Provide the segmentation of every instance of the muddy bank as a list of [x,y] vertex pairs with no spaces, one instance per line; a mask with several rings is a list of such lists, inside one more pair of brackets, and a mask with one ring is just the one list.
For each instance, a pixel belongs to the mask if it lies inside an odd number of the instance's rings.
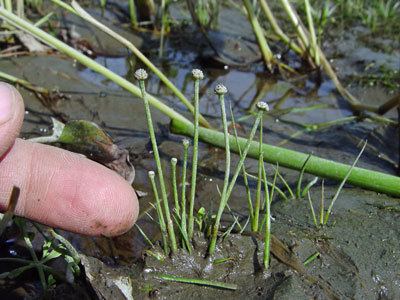
[[[143,260],[144,251],[148,246],[136,228],[124,235],[113,239],[84,237],[66,232],[62,233],[86,256],[83,260],[87,280],[94,289],[82,294],[88,297],[98,296],[110,299],[141,298],[225,298],[234,297],[290,299],[328,298],[333,295],[339,298],[362,299],[400,299],[399,201],[395,199],[346,186],[336,203],[328,226],[322,230],[314,228],[306,200],[282,201],[276,198],[272,208],[272,232],[282,241],[298,265],[318,251],[321,255],[301,271],[273,255],[270,270],[263,273],[260,266],[262,243],[253,237],[233,235],[225,241],[216,258],[228,260],[217,265],[204,258],[206,244],[199,237],[194,257],[183,253],[161,263],[149,255]],[[246,117],[258,100],[267,101],[273,110],[264,122],[264,140],[269,143],[351,164],[358,152],[361,139],[368,139],[369,144],[359,163],[363,167],[394,174],[398,167],[399,146],[394,139],[399,133],[398,127],[378,122],[354,121],[319,127],[311,126],[351,116],[352,112],[344,100],[338,96],[332,82],[324,77],[319,85],[313,73],[286,78],[266,73],[262,65],[251,29],[243,14],[227,9],[219,16],[222,29],[208,34],[209,42],[192,27],[182,27],[168,37],[163,58],[157,58],[158,37],[150,34],[129,34],[126,29],[119,30],[138,46],[142,45],[146,53],[190,100],[193,90],[189,71],[197,66],[205,70],[206,78],[201,85],[201,111],[216,128],[220,128],[219,107],[212,90],[216,83],[223,82],[229,89],[228,100],[239,124],[239,135],[248,135],[251,120]],[[49,103],[20,87],[27,110],[21,137],[27,138],[48,134],[51,125],[50,116],[64,121],[82,119],[96,122],[109,133],[120,147],[128,149],[136,169],[135,188],[148,194],[140,199],[141,215],[138,224],[154,241],[160,238],[156,224],[146,214],[155,215],[151,205],[154,200],[147,179],[147,171],[155,169],[141,101],[90,70],[59,54],[1,59],[0,70],[66,95]],[[355,30],[346,34],[341,41],[332,41],[327,48],[337,50],[327,53],[334,59],[333,64],[363,103],[379,106],[396,92],[381,85],[365,86],[352,79],[352,75],[361,73],[369,66],[368,72],[381,74],[380,67],[397,69],[398,52],[378,49],[368,41],[353,38],[366,32]],[[61,20],[68,30],[74,31],[91,44],[97,61],[133,82],[132,71],[142,65],[114,41],[88,27],[72,15]],[[204,206],[209,213],[216,211],[219,199],[216,185],[223,186],[224,152],[201,143],[196,209]],[[169,181],[168,165],[172,157],[182,157],[181,137],[168,133],[169,120],[158,111],[153,111],[160,151]],[[161,273],[172,275],[215,280],[237,284],[239,288],[234,292],[199,286],[161,281],[156,275]],[[183,114],[188,115],[184,108],[157,78],[151,74],[147,90]],[[238,185],[229,203],[233,213],[243,224],[248,216],[242,177],[238,179]],[[0,281],[5,290],[26,286],[39,286],[38,279],[27,276],[16,282]],[[127,22],[117,7],[113,14],[104,16],[108,23],[116,29],[116,24]],[[281,173],[293,187],[297,183],[298,173],[282,168]],[[327,199],[334,194],[338,183],[326,182]],[[311,192],[317,209],[320,197],[318,184]],[[249,172],[257,173],[257,161],[249,160],[246,167]],[[225,229],[232,223],[232,215],[226,211],[223,217]],[[15,256],[13,245],[7,245],[4,256]],[[301,60],[292,58],[289,62],[292,67],[300,67]],[[66,289],[64,296],[75,287],[63,285]],[[387,117],[397,117],[394,109]],[[239,157],[232,155],[233,166]],[[273,171],[270,166],[267,173],[272,177]],[[305,182],[313,178],[306,175]],[[238,22],[230,22],[233,16]]]

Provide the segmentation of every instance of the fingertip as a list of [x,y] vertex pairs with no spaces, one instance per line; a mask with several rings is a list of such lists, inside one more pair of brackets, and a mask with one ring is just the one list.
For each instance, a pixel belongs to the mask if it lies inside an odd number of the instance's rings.
[[134,190],[123,178],[114,172],[80,155],[61,149],[17,139],[16,143],[1,163],[0,174],[0,204],[6,207],[8,193],[14,185],[21,188],[21,195],[15,210],[16,214],[47,225],[86,235],[96,235],[113,236],[121,234],[129,230],[136,221],[139,209],[138,200]]
[[22,98],[19,92],[12,86],[4,82],[0,82],[0,156],[8,150],[11,146],[18,135],[23,122],[24,110],[24,106]]
[[99,191],[98,195],[91,201],[97,201],[102,208],[102,211],[97,214],[93,214],[92,224],[89,228],[94,231],[89,234],[93,235],[114,236],[120,235],[131,229],[138,217],[139,207],[137,196],[133,188],[124,180],[118,176],[109,187]]

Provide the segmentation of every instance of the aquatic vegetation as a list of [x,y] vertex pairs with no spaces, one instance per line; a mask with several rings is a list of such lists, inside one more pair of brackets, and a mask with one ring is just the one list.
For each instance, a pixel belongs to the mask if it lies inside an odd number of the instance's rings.
[[79,276],[80,272],[80,258],[78,253],[72,245],[63,237],[57,233],[54,229],[48,228],[36,223],[32,222],[33,225],[42,236],[44,238],[42,246],[41,257],[38,256],[32,243],[35,235],[28,231],[27,220],[19,217],[14,217],[14,211],[19,197],[20,189],[14,186],[10,198],[10,202],[7,210],[0,220],[0,237],[1,237],[8,223],[13,219],[14,224],[18,227],[22,234],[22,238],[32,259],[28,259],[15,257],[1,257],[0,262],[5,263],[15,263],[22,266],[11,270],[0,273],[0,280],[5,278],[14,279],[20,276],[24,273],[33,269],[37,270],[40,282],[44,291],[55,284],[57,280],[65,280],[64,278],[60,278],[60,274],[55,271],[53,267],[46,265],[50,262],[60,257],[66,261],[67,267],[73,276]]
[[321,188],[321,198],[319,210],[320,210],[319,215],[319,223],[317,220],[317,216],[314,209],[314,205],[311,197],[310,190],[312,186],[316,183],[318,178],[316,178],[310,182],[307,186],[303,191],[303,195],[305,193],[307,194],[308,202],[310,209],[310,211],[315,227],[323,226],[327,224],[333,208],[334,203],[335,203],[347,180],[351,174],[354,168],[361,156],[364,151],[368,141],[365,141],[363,146],[353,163],[349,168],[345,176],[341,182],[335,194],[332,198],[327,210],[325,212],[325,200],[324,181],[322,181]]
[[[394,196],[400,196],[400,191],[398,188],[400,185],[400,178],[392,175],[357,167],[356,166],[348,177],[347,182],[353,185]],[[271,145],[265,143],[262,145],[264,160],[267,162],[276,164],[277,162],[281,166],[300,171],[302,169],[304,162],[308,156],[307,154]],[[340,181],[344,179],[350,167],[349,165],[321,158],[312,155],[304,172],[324,178],[328,178]],[[224,147],[224,138],[222,133],[211,129],[203,128],[199,128],[199,140],[213,145],[222,148]],[[170,129],[174,133],[189,136],[193,135],[193,127],[191,124],[177,120],[172,120]],[[239,153],[239,147],[243,149],[248,140],[243,138],[238,138],[238,147],[233,137],[230,140],[230,149],[234,152]],[[248,155],[253,158],[259,159],[259,142],[253,141],[249,146]]]
[[166,185],[164,179],[163,172],[156,139],[155,134],[149,103],[145,87],[145,81],[148,76],[146,71],[142,69],[138,69],[135,73],[135,76],[139,83],[142,95],[142,99],[144,104],[149,132],[153,150],[154,159],[156,163],[158,177],[161,189],[162,203],[163,203],[167,226],[169,239],[170,239],[171,247],[172,252],[176,252],[177,248],[177,244],[172,220],[168,202],[167,192]]
[[[173,157],[171,161],[172,183],[172,194],[175,206],[175,223],[179,230],[181,236],[182,244],[189,252],[191,248],[190,242],[193,236],[195,230],[194,225],[195,224],[194,209],[196,190],[196,180],[198,152],[198,133],[200,130],[198,123],[199,82],[204,76],[200,70],[195,69],[192,73],[194,81],[194,108],[195,106],[193,134],[194,136],[192,169],[188,216],[186,219],[186,178],[189,142],[185,139],[183,143],[184,148],[181,187],[182,185],[181,200],[179,202],[177,189],[178,183],[176,172],[177,159]],[[266,103],[260,102],[257,106],[259,110],[248,140],[241,153],[240,159],[230,180],[230,149],[229,151],[230,136],[228,132],[228,126],[226,113],[224,96],[228,91],[225,86],[218,84],[215,88],[221,110],[221,117],[223,126],[225,145],[225,173],[223,187],[219,204],[219,209],[211,227],[209,250],[209,254],[213,255],[215,251],[222,214],[227,206],[229,198],[232,192],[239,174],[243,169],[244,162],[258,127],[260,126],[260,146],[262,143],[262,114],[269,109]],[[143,69],[139,69],[135,73],[141,88],[143,101],[145,106],[149,132],[161,190],[162,200],[159,199],[157,185],[155,181],[155,172],[150,170],[149,175],[155,199],[155,205],[158,217],[158,221],[162,235],[164,254],[175,253],[178,245],[170,212],[165,182],[154,131],[150,109],[148,104],[144,81],[147,79],[147,74]],[[266,261],[265,266],[268,266],[269,256],[270,224],[270,200],[265,170],[263,169],[262,155],[260,155],[261,159],[259,182],[263,181],[266,189],[265,196],[265,204],[267,208],[267,219],[265,219],[266,229],[266,250],[268,253],[265,257]],[[204,216],[205,216],[204,208],[201,208],[196,219],[200,229],[203,229]],[[260,210],[260,201],[258,201],[252,214],[257,217],[252,221],[256,220],[257,226],[253,230],[258,231],[258,218]],[[164,205],[162,210],[161,201]]]
[[[63,53],[75,59],[79,62],[104,76],[130,92],[137,97],[141,97],[141,92],[139,88],[120,76],[106,68],[92,59],[66,44],[43,30],[33,25],[29,22],[23,19],[1,7],[0,8],[0,16],[12,25],[25,31]],[[154,97],[149,95],[148,99],[150,104],[163,112],[163,113],[172,118],[181,118],[186,121],[188,120],[170,107]],[[94,24],[99,26],[114,37],[118,36],[105,26],[95,20],[89,15],[75,2],[74,8],[59,0],[51,0],[61,4],[63,8],[67,8],[77,13],[76,9],[78,9],[80,16],[85,16],[85,20],[94,22]],[[178,98],[185,102],[189,110],[193,111],[194,109],[190,103],[178,89],[171,83],[167,83],[165,84],[176,91]],[[131,43],[119,35],[119,41],[132,50],[136,49]],[[154,65],[151,68],[155,73],[166,79],[166,77]],[[199,122],[204,126],[209,127],[208,122],[200,115]],[[148,61],[139,51],[137,54]],[[151,65],[153,64],[149,61]]]
[[198,159],[198,141],[199,119],[199,85],[200,81],[204,78],[202,71],[197,69],[192,70],[192,74],[194,81],[194,126],[193,147],[192,168],[191,185],[189,205],[188,228],[188,235],[191,239],[193,235],[194,217],[194,206],[196,187],[196,182]]

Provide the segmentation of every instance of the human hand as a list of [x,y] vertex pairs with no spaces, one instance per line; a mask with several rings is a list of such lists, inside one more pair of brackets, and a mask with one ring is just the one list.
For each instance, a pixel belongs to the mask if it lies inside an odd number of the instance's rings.
[[20,196],[15,210],[15,214],[50,226],[84,234],[112,236],[122,234],[132,227],[137,218],[139,208],[136,195],[132,187],[121,177],[114,172],[80,155],[61,149],[45,145],[34,143],[17,138],[22,125],[24,113],[24,106],[22,98],[16,89],[9,85],[0,82],[0,212],[4,212],[7,208],[13,185],[20,188]]

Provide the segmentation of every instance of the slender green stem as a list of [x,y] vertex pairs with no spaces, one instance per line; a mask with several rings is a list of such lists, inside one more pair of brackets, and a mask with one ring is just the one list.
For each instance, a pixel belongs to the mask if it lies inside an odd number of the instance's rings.
[[[252,222],[254,217],[254,213],[250,188],[247,175],[245,164],[243,164],[242,169],[242,174],[246,191],[247,201],[249,213],[249,217],[251,223]],[[236,144],[236,146],[238,149],[239,156],[242,157],[242,151],[240,146],[238,142],[238,135],[237,133],[236,124],[231,104],[230,106],[230,110],[234,133]]]
[[271,199],[270,202],[272,203],[274,197],[274,193],[277,188],[276,185],[276,183],[279,171],[279,166],[277,163],[275,170],[275,172],[273,180],[271,192],[270,199]]
[[[225,198],[225,202],[220,202],[218,211],[212,231],[211,239],[209,249],[209,253],[210,255],[214,254],[216,246],[218,231],[222,215],[223,212],[226,206],[231,193],[236,182],[238,176],[249,151],[250,147],[260,121],[261,116],[263,112],[259,111],[256,119],[251,130],[250,135],[245,144],[242,156],[239,161],[232,178],[229,186],[228,187],[227,193]],[[231,138],[230,143],[231,147],[233,145],[233,141]],[[200,132],[203,130],[201,128]]]
[[169,252],[168,241],[168,235],[165,221],[162,210],[157,188],[155,180],[155,175],[154,171],[149,171],[148,175],[151,182],[152,190],[153,188],[153,193],[155,198],[156,210],[159,222],[160,229],[161,233],[164,252],[167,256]]
[[280,0],[281,3],[289,18],[296,30],[302,42],[308,50],[310,44],[308,38],[308,37],[301,24],[294,10],[290,4],[288,0]]
[[176,282],[193,284],[198,285],[207,286],[216,288],[232,290],[236,290],[238,288],[236,284],[231,284],[223,282],[221,282],[206,280],[195,278],[189,278],[179,277],[171,275],[158,275],[157,277],[164,280],[168,281],[172,281]]
[[303,264],[305,266],[312,262],[321,255],[320,252],[315,252],[306,259]]
[[310,208],[311,213],[313,220],[314,225],[317,227],[318,225],[315,212],[312,201],[309,189],[307,192],[307,195]]
[[[289,200],[285,194],[281,189],[276,186],[275,185],[274,190],[276,190],[281,197],[286,201],[288,201]],[[258,176],[255,176],[251,174],[247,173],[247,176],[256,180],[258,179]],[[268,182],[268,186],[273,187],[273,183]]]
[[[352,165],[347,172],[341,183],[338,188],[338,189],[335,194],[331,201],[331,202],[326,212],[324,221],[324,225],[326,225],[329,219],[333,206],[339,195],[343,187],[353,170],[359,159],[364,151],[367,144],[367,142],[366,140],[362,148]],[[400,186],[400,185],[398,186],[399,188]]]
[[270,8],[265,0],[259,0],[260,5],[262,10],[266,16],[273,30],[283,42],[289,46],[295,52],[300,55],[303,55],[303,50],[297,45],[286,35],[278,24]]
[[[275,184],[273,185],[271,193],[271,198],[270,196],[268,186],[268,182],[265,167],[263,162],[262,168],[264,187],[264,195],[265,199],[266,211],[264,218],[265,227],[264,238],[264,246],[263,261],[264,269],[267,270],[269,266],[270,255],[271,227],[271,215],[270,208]],[[276,181],[276,172],[275,175],[274,181]]]
[[263,160],[262,146],[263,142],[263,120],[262,115],[260,120],[259,137],[259,151],[258,168],[258,172],[257,185],[255,202],[254,209],[254,216],[252,224],[252,230],[253,232],[257,232],[259,227],[259,216],[260,212],[261,194],[261,183],[263,182],[262,173],[262,168],[264,163]]
[[183,158],[182,177],[181,186],[182,184],[181,197],[181,226],[182,230],[186,235],[187,236],[188,235],[187,231],[187,227],[186,206],[186,182],[187,166],[188,156],[189,140],[185,139],[183,142],[184,151]]
[[131,25],[133,28],[137,28],[138,24],[137,17],[135,1],[133,0],[128,0],[129,7],[129,11],[130,17]]
[[309,0],[305,0],[305,7],[308,25],[309,29],[310,37],[310,47],[312,51],[315,61],[315,63],[318,67],[320,64],[320,60],[318,48],[317,44],[317,40],[314,27],[314,24],[311,12],[311,6]]
[[273,54],[264,35],[263,30],[260,25],[254,12],[254,9],[252,5],[249,0],[243,0],[244,5],[246,9],[248,16],[248,18],[252,26],[254,33],[256,36],[264,61],[265,64],[269,70],[272,70],[273,56]]
[[25,13],[24,2],[26,0],[17,0],[16,3],[16,13],[19,17],[24,18],[25,16],[24,11]]
[[150,108],[146,93],[145,84],[145,80],[147,77],[146,73],[146,78],[142,77],[144,70],[138,69],[135,74],[139,82],[142,94],[142,98],[144,103],[145,109],[148,128],[152,145],[153,153],[156,164],[159,181],[161,190],[162,200],[167,225],[168,233],[171,245],[171,249],[174,254],[177,250],[177,246],[173,224],[171,217],[168,201],[167,192],[162,169],[160,155],[159,157],[158,147],[155,135]]
[[165,31],[165,26],[167,21],[166,14],[166,5],[165,0],[161,0],[161,28],[160,37],[159,54],[159,58],[162,58],[163,54],[164,39]]
[[322,225],[323,225],[324,219],[324,213],[325,197],[324,180],[322,180],[321,189],[320,207],[320,213],[319,224]]
[[177,183],[176,168],[177,164],[177,160],[176,158],[172,158],[171,161],[171,172],[173,196],[174,200],[175,210],[176,215],[180,218],[180,207],[178,195]]
[[[354,167],[346,182],[356,186],[397,197],[400,197],[400,177],[366,169]],[[275,164],[278,162],[281,167],[285,167],[296,170],[301,170],[305,160],[307,159],[308,155],[304,153],[266,144],[263,144],[264,161]],[[335,180],[342,180],[346,175],[349,169],[349,165],[317,157],[314,154],[308,163],[305,172],[312,174],[321,178],[327,178]],[[224,137],[223,133],[213,130],[204,128],[200,128],[199,133],[199,140],[224,149]],[[193,125],[176,119],[171,121],[171,131],[176,134],[180,134],[188,136],[193,136]],[[249,157],[258,159],[259,144],[256,140],[250,143],[248,151]],[[236,153],[239,152],[236,142],[235,137],[230,137],[230,150]],[[249,140],[239,137],[238,143],[242,150]]]
[[60,0],[50,0],[54,3],[61,7],[69,12],[74,14],[77,15],[76,11],[68,4]]
[[12,12],[12,1],[10,0],[5,0],[5,9],[10,12]]
[[301,199],[302,182],[305,170],[306,170],[306,167],[309,161],[312,156],[312,154],[309,154],[306,160],[305,160],[301,169],[297,183],[296,195],[297,199]]
[[317,177],[316,177],[308,183],[301,193],[301,197],[304,198],[307,194],[307,193],[311,188],[313,186],[316,184],[319,178]]
[[52,12],[48,13],[48,14],[44,16],[36,22],[35,22],[34,26],[36,27],[40,27],[41,26],[47,22],[48,22],[50,18],[54,15],[54,12]]
[[295,199],[295,196],[291,188],[285,178],[280,174],[279,169],[279,164],[277,161],[276,165],[277,165],[276,167],[278,172],[277,173],[278,176],[280,180],[281,180],[285,187],[288,192],[289,192],[291,199]]
[[[76,249],[74,247],[66,238],[59,234],[53,229],[51,228],[49,228],[47,229],[51,236],[64,246],[68,251],[70,255],[73,259],[76,264],[79,265],[81,261],[80,256],[80,255]],[[34,223],[34,225],[36,224],[38,223]]]
[[190,239],[193,237],[194,227],[194,206],[196,190],[197,171],[198,159],[198,141],[199,119],[199,89],[200,81],[203,76],[202,72],[196,69],[191,72],[194,78],[194,136],[193,145],[192,166],[191,185],[189,203],[188,228],[188,235]]
[[[354,97],[350,92],[343,87],[332,67],[322,51],[317,45],[316,49],[320,58],[322,66],[335,85],[340,94],[348,101],[351,106],[353,110],[358,111],[363,108],[359,107],[362,106],[359,100]],[[310,44],[309,42],[307,33],[305,29],[297,15],[297,14],[290,4],[288,0],[280,0],[289,18],[296,30],[300,39],[308,50]]]
[[[145,233],[141,228],[139,225],[135,224],[136,227],[142,236],[152,249],[153,247],[154,249],[154,245]],[[165,249],[164,250],[166,253]]]
[[226,113],[224,95],[227,89],[221,86],[220,90],[217,85],[216,90],[217,94],[218,92],[218,96],[220,104],[221,116],[223,127],[224,136],[225,144],[225,171],[224,178],[223,187],[220,199],[220,203],[224,203],[226,202],[227,190],[229,184],[230,170],[230,166],[231,160],[230,155],[229,138],[229,134],[228,130]]
[[22,226],[23,233],[24,239],[25,242],[32,257],[33,262],[37,265],[36,266],[39,276],[42,286],[44,290],[47,290],[47,283],[44,271],[43,266],[40,262],[35,252],[32,244],[31,241],[26,232],[24,226]]
[[[102,75],[117,84],[137,97],[141,97],[141,93],[139,88],[125,79],[76,50],[49,34],[37,27],[2,8],[0,8],[0,16],[5,20],[14,26],[32,35],[52,47],[69,56],[85,66]],[[187,119],[159,100],[148,94],[148,100],[150,104],[172,119],[177,118],[184,122],[189,122]]]

